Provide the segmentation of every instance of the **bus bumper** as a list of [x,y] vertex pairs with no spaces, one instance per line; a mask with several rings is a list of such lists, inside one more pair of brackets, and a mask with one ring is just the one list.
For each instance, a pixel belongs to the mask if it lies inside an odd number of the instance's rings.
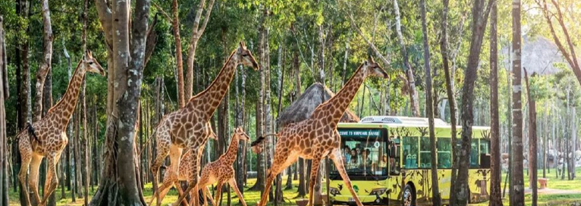
[[[358,195],[360,201],[365,205],[388,205],[389,201],[387,197],[379,197],[375,195]],[[350,195],[338,195],[336,196],[332,196],[330,199],[332,205],[356,205],[354,198]]]

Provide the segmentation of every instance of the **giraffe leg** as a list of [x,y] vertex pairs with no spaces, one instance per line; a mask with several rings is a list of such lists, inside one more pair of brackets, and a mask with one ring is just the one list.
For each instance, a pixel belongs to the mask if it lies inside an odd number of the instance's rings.
[[243,206],[247,206],[247,205],[241,192],[237,186],[236,180],[233,178],[229,180],[229,184],[231,188],[233,188],[238,197],[238,198],[242,204]]
[[262,206],[266,205],[267,201],[268,194],[274,180],[279,173],[284,169],[297,160],[298,154],[294,152],[291,153],[288,148],[279,147],[277,143],[276,152],[274,156],[274,161],[272,165],[267,174],[268,174],[265,188],[261,197],[261,199],[258,205]]
[[221,180],[219,180],[217,184],[215,193],[215,197],[214,199],[217,205],[219,205],[221,203],[222,189],[223,185],[223,181]]
[[348,188],[358,206],[362,206],[363,205],[360,201],[357,195],[352,186],[349,176],[348,176],[343,163],[343,160],[341,152],[339,148],[336,148],[331,152],[330,157],[333,161],[335,165],[337,170],[342,178],[346,187],[347,188]]
[[[158,189],[157,191],[159,191],[158,198],[159,201],[157,202],[161,203],[165,196],[169,191],[174,184],[174,177],[170,177],[173,175],[170,168],[170,170],[167,170],[166,173],[164,180],[162,184]],[[176,185],[177,188],[178,187],[180,185]],[[158,206],[161,204],[157,204]],[[152,200],[153,202],[153,199]]]
[[29,206],[31,205],[29,196],[29,192],[27,188],[26,176],[27,176],[28,169],[32,159],[32,149],[29,143],[28,142],[28,136],[22,136],[22,134],[19,138],[19,150],[21,157],[21,167],[19,173],[19,179],[25,198],[25,202],[21,202],[21,205]]
[[[171,144],[169,140],[164,140],[163,138],[167,137],[167,139],[170,139],[170,135],[168,131],[163,127],[166,125],[162,125],[157,128],[156,140],[157,146],[156,156],[151,165],[151,169],[153,177],[153,188],[154,194],[159,195],[158,187],[159,181],[158,176],[158,172],[163,162],[168,155],[170,150],[170,144]],[[157,205],[161,204],[161,201],[159,201],[159,196],[152,196],[152,200],[158,198]]]
[[179,195],[178,200],[172,205],[177,205],[181,202],[182,202],[185,196],[185,194],[189,194],[193,188],[195,192],[194,192],[192,197],[190,198],[193,200],[194,206],[199,206],[199,195],[198,191],[199,191],[198,187],[199,171],[199,153],[193,152],[192,155],[191,161],[193,161],[192,172],[192,176],[191,176],[189,181],[188,182],[188,187],[184,193],[184,195]]
[[[43,157],[38,155],[33,154],[31,163],[30,164],[29,183],[29,187],[31,191],[32,192],[37,204],[41,202],[41,201],[38,190],[39,170]],[[47,191],[48,186],[45,186],[45,191]]]
[[56,188],[58,184],[58,177],[56,174],[56,165],[58,160],[54,158],[57,156],[53,153],[52,155],[48,155],[47,158],[48,171],[46,183],[49,187],[45,187],[45,193],[42,201],[39,205],[45,205],[46,201],[48,200],[50,195]]
[[202,188],[204,191],[204,196],[208,198],[206,199],[209,199],[210,203],[214,206],[218,206],[217,205],[211,194],[211,193],[208,188],[209,187],[205,186]]
[[314,192],[315,194],[314,188],[318,174],[320,162],[321,162],[321,158],[320,155],[318,156],[316,156],[312,159],[311,172],[309,184],[309,204],[307,205],[314,206]]

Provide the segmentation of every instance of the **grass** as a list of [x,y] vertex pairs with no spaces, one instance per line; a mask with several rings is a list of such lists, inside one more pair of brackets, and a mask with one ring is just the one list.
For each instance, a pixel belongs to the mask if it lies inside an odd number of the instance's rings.
[[[573,194],[544,194],[540,193],[538,199],[538,205],[545,205],[549,206],[558,205],[567,205],[574,202],[581,203],[581,177],[572,180],[562,180],[559,178],[555,178],[555,170],[552,168],[551,173],[547,173],[547,178],[549,179],[548,188],[567,191]],[[247,186],[244,187],[244,194],[245,200],[248,205],[254,205],[260,200],[260,191],[250,191],[247,189],[256,183],[256,179],[248,179]],[[76,202],[72,202],[71,195],[71,191],[65,191],[66,197],[68,198],[60,199],[61,195],[61,190],[59,187],[56,191],[57,205],[61,205],[80,206],[84,204],[84,199],[80,198],[76,198]],[[297,181],[293,181],[293,189],[287,190],[283,190],[283,196],[285,200],[285,205],[295,205],[295,198],[297,194],[298,179]],[[175,202],[177,199],[177,190],[172,189],[164,199],[162,203],[165,205]],[[150,183],[145,185],[145,187],[143,191],[146,202],[150,202],[152,195],[152,184]],[[18,201],[18,193],[10,189],[10,205],[21,205]],[[240,205],[238,199],[232,189],[231,194],[231,201],[232,205]],[[530,193],[525,194],[525,205],[532,205],[532,198]],[[227,191],[223,191],[222,205],[226,205],[228,195]],[[525,188],[528,188],[528,176],[525,170],[524,174]],[[502,178],[501,189],[503,189],[506,173],[503,173]],[[503,199],[504,205],[509,205],[508,194],[507,194],[505,199]],[[94,193],[89,188],[89,201]],[[476,206],[481,206],[488,205],[487,201],[486,203],[474,204]],[[580,176],[581,174],[581,167],[575,171]],[[538,170],[539,178],[542,178],[542,170]],[[286,183],[286,177],[283,177],[283,183]]]

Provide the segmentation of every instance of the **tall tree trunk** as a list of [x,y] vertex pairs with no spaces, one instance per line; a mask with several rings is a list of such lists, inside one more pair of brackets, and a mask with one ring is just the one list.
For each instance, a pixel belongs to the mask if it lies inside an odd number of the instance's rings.
[[7,145],[6,120],[5,101],[9,96],[9,91],[6,82],[8,74],[6,68],[7,68],[5,44],[5,38],[3,24],[3,16],[0,16],[0,206],[8,206],[9,202],[8,195],[8,168],[7,159],[5,153],[8,152]]
[[185,106],[186,101],[185,96],[183,70],[182,49],[180,33],[179,12],[178,4],[177,0],[173,0],[172,3],[172,28],[175,40],[176,49],[175,53],[176,57],[176,62],[178,78],[178,102],[179,108]]
[[513,186],[511,187],[510,194],[512,197],[510,205],[517,206],[524,205],[524,189],[523,166],[523,134],[522,136],[523,125],[521,93],[522,93],[521,76],[521,21],[521,0],[513,0],[512,7],[512,53],[514,55],[512,65],[513,80],[512,82],[513,88],[517,88],[513,92],[512,112],[513,120],[513,132],[511,156],[513,157],[512,168],[513,173],[511,177]]
[[410,98],[410,103],[412,112],[412,116],[416,117],[420,117],[419,100],[418,93],[415,84],[415,79],[413,69],[410,65],[403,36],[401,29],[401,17],[397,0],[394,0],[393,2],[395,14],[396,27],[396,31],[401,48],[401,54],[402,52],[404,66],[406,71],[405,72],[407,80],[406,81]]
[[451,136],[453,165],[452,166],[451,177],[452,183],[450,189],[450,200],[455,199],[455,185],[456,177],[458,169],[457,160],[457,137],[456,139],[457,132],[456,128],[457,124],[456,115],[456,100],[454,95],[453,80],[450,69],[449,64],[449,57],[447,27],[447,20],[448,8],[449,0],[443,0],[443,9],[441,26],[442,30],[442,38],[440,44],[440,50],[442,58],[443,69],[445,74],[446,90],[448,101],[448,105],[450,110],[450,114]]
[[[529,121],[529,128],[528,132],[529,138],[529,162],[528,160],[529,168],[529,185],[532,190],[532,204],[537,205],[538,194],[537,193],[537,150],[537,136],[536,113],[536,104],[535,100],[532,96],[530,88],[530,81],[526,69],[524,70],[525,76],[525,81],[527,89],[528,108],[529,116],[528,115]],[[535,75],[533,73],[533,78]]]
[[[193,94],[194,72],[194,62],[199,39],[200,39],[204,32],[212,11],[215,0],[210,0],[210,3],[207,5],[205,4],[206,0],[201,0],[199,3],[194,21],[192,34],[191,35],[188,49],[187,68],[186,72],[185,89],[185,99],[190,99]],[[204,21],[200,27],[200,22],[204,9],[206,10],[204,14]]]
[[438,166],[436,161],[437,149],[435,133],[434,126],[434,111],[432,96],[432,78],[430,68],[430,57],[428,39],[427,29],[426,10],[426,0],[421,0],[421,6],[420,4],[421,13],[423,38],[424,56],[424,63],[426,79],[426,112],[428,117],[429,125],[429,130],[431,150],[431,175],[432,183],[431,181],[432,189],[432,203],[434,206],[438,206],[441,204],[441,200],[439,188],[438,174],[437,167]]
[[134,126],[136,122],[138,103],[141,93],[141,85],[144,65],[145,47],[146,43],[150,0],[137,0],[135,4],[135,14],[130,26],[130,6],[128,1],[113,2],[110,8],[106,1],[96,0],[95,2],[107,44],[112,46],[108,49],[108,76],[110,84],[108,84],[107,113],[107,130],[105,140],[105,151],[103,156],[104,164],[101,177],[101,183],[98,190],[92,200],[90,205],[146,205],[138,186],[134,153]]
[[53,48],[52,47],[53,37],[51,23],[50,12],[48,0],[43,0],[42,3],[43,34],[44,51],[43,52],[43,61],[38,70],[36,74],[36,90],[35,101],[34,114],[33,123],[38,121],[42,118],[43,104],[42,106],[44,84],[48,73],[51,68],[51,64]]
[[[17,36],[16,38],[19,42],[15,48],[15,52],[18,72],[17,78],[18,104],[18,131],[24,129],[26,122],[31,122],[31,103],[30,74],[29,59],[28,55],[29,51],[29,47],[28,38],[21,39]],[[23,18],[30,18],[30,6],[28,0],[18,0],[16,4],[16,13]],[[21,166],[21,159],[17,144],[13,143],[12,145],[13,161],[13,174],[18,174]],[[20,202],[25,202],[26,194],[23,193],[22,185],[18,184],[17,175],[13,175],[14,178],[13,183],[14,192],[19,187],[19,196]],[[26,27],[22,28],[26,33],[30,33],[30,28],[27,24]]]
[[[67,190],[70,191],[72,190],[71,195],[72,193],[72,198],[73,202],[75,200],[74,189],[72,189],[72,175],[73,177],[72,171],[72,167],[71,150],[73,140],[71,140],[71,144],[67,144],[65,151],[66,153],[66,174],[65,172],[66,180]],[[69,83],[72,77],[72,69],[71,60],[67,50],[66,51],[66,47],[63,47],[63,54],[67,60],[68,75],[68,79]],[[73,132],[73,123],[76,119],[73,114],[67,126],[67,136],[72,137],[73,137],[74,133]],[[65,196],[62,197],[65,198]]]
[[484,34],[491,6],[494,0],[489,1],[485,8],[485,0],[475,0],[472,11],[473,16],[472,21],[472,31],[470,49],[467,67],[464,76],[464,84],[462,88],[462,108],[461,112],[462,120],[461,149],[456,153],[459,157],[455,163],[459,169],[455,185],[455,199],[450,200],[452,205],[466,205],[469,199],[468,182],[468,169],[470,166],[470,162],[472,131],[472,127],[474,119],[473,111],[474,103],[474,84],[476,80],[478,66]]
[[490,36],[490,89],[491,95],[490,99],[491,127],[491,162],[490,166],[491,172],[491,184],[490,182],[491,191],[489,205],[492,206],[503,206],[500,187],[501,181],[501,169],[500,146],[500,130],[498,104],[498,53],[497,49],[498,45],[497,40],[497,23],[498,13],[497,5],[495,2],[492,7],[491,13]]

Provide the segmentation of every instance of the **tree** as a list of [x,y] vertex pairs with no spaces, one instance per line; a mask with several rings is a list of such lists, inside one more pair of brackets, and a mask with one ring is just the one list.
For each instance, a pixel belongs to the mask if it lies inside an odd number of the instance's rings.
[[[536,124],[536,103],[534,98],[532,98],[530,82],[526,69],[524,69],[526,87],[527,87],[528,110],[529,114],[528,116],[529,122],[529,184],[532,189],[532,204],[537,206],[537,185],[536,183],[538,178],[537,177],[537,138],[536,131],[537,133]],[[533,78],[535,75],[533,73]]]
[[45,82],[47,75],[51,69],[51,64],[53,48],[52,49],[53,36],[51,22],[50,12],[48,0],[43,0],[42,3],[43,34],[44,49],[43,52],[43,61],[38,70],[36,74],[36,90],[34,111],[33,122],[36,122],[40,120],[42,116],[43,106],[43,93]]
[[485,8],[485,0],[475,0],[472,10],[472,32],[467,66],[464,73],[464,84],[462,88],[462,99],[461,119],[462,123],[461,148],[453,155],[458,155],[458,158],[454,164],[459,168],[457,179],[451,184],[455,184],[454,192],[455,194],[454,199],[451,200],[451,205],[466,205],[467,203],[469,194],[468,189],[468,169],[470,165],[469,158],[471,150],[472,128],[474,117],[473,113],[474,97],[474,86],[476,79],[478,66],[484,34],[491,6],[494,0],[489,0]]
[[[102,0],[96,0],[95,2],[107,45],[108,74],[107,121],[104,158],[104,163],[99,188],[92,200],[90,205],[145,205],[137,184],[137,177],[135,171],[134,144],[134,126],[136,122],[138,102],[141,94],[141,87],[146,45],[150,0],[136,0],[135,5],[135,16],[130,21],[130,4],[126,1],[117,1],[110,4]],[[129,22],[131,21],[131,29]]]
[[497,26],[498,10],[497,3],[493,3],[491,14],[490,35],[490,89],[491,95],[490,99],[491,125],[491,182],[491,191],[489,205],[492,206],[503,206],[500,187],[501,181],[501,170],[500,147],[500,132],[498,102],[498,53],[497,49],[498,45],[497,40]]
[[415,79],[413,69],[410,64],[408,55],[404,41],[401,29],[401,21],[400,12],[397,0],[393,1],[394,6],[396,26],[396,30],[398,38],[401,48],[401,52],[402,54],[406,77],[406,86],[409,90],[410,100],[412,115],[416,117],[420,116],[419,100],[418,93],[415,86]]
[[6,131],[6,118],[5,103],[5,99],[9,98],[9,90],[7,80],[7,68],[5,44],[5,39],[3,23],[3,18],[4,17],[0,16],[0,205],[5,206],[9,205],[8,198],[8,171],[8,161],[5,154],[8,151],[7,146],[7,141],[8,139]]
[[[445,76],[446,90],[450,112],[451,137],[452,149],[452,153],[456,154],[457,149],[456,145],[457,139],[456,135],[457,133],[456,127],[457,123],[456,116],[456,100],[454,94],[454,90],[453,81],[449,65],[449,52],[448,48],[447,21],[448,10],[449,0],[443,0],[443,8],[441,25],[442,31],[442,38],[440,42],[440,51],[442,58],[442,63]],[[451,178],[452,182],[455,182],[458,169],[457,164],[452,164]],[[450,200],[455,199],[455,194],[454,192],[455,184],[451,184],[450,191]],[[458,155],[453,155],[453,162],[455,163]]]
[[511,155],[513,159],[511,166],[512,172],[511,177],[513,186],[510,189],[510,194],[512,197],[510,204],[516,206],[524,205],[524,190],[523,167],[523,137],[522,132],[523,128],[522,121],[522,104],[521,99],[522,92],[520,88],[522,88],[521,79],[521,23],[521,15],[520,11],[521,7],[521,0],[514,0],[512,6],[512,52],[513,56],[512,63],[512,68],[513,78],[512,85],[515,89],[512,94],[512,117],[513,121],[512,128],[513,135],[512,140],[512,146]]
[[432,189],[432,202],[434,206],[439,206],[441,202],[439,187],[438,175],[436,157],[437,153],[436,140],[434,126],[434,116],[432,100],[432,78],[430,68],[430,55],[429,50],[427,29],[426,10],[426,0],[421,0],[420,7],[421,11],[422,27],[422,31],[424,39],[423,41],[424,53],[424,61],[426,84],[426,112],[428,117],[429,125],[429,130],[431,150],[431,175],[432,183],[431,181]]

